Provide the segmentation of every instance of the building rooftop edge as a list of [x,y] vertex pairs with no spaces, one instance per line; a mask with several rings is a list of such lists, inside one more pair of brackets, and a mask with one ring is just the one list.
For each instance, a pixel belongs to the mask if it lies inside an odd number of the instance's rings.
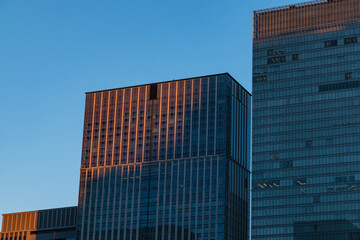
[[311,6],[323,3],[327,3],[335,1],[333,0],[314,0],[312,1],[303,2],[301,3],[291,4],[275,7],[268,8],[252,11],[256,14],[263,13],[275,12],[275,11],[291,9],[293,8],[300,7]]
[[41,209],[37,210],[25,211],[20,212],[6,213],[2,214],[2,216],[9,215],[17,214],[28,213],[41,211],[56,210],[60,209],[73,208],[77,208],[77,206],[69,206],[67,207],[52,208],[46,209]]
[[136,85],[124,87],[115,88],[102,90],[93,91],[85,92],[85,94],[89,94],[93,93],[111,91],[120,89],[124,89],[136,87],[147,86],[153,84],[167,83],[172,82],[188,80],[193,79],[209,77],[224,75],[228,75],[231,78],[238,84],[240,85],[242,89],[243,89],[251,96],[253,95],[246,89],[232,76],[227,72],[225,72],[223,73],[214,74],[199,76],[186,78],[170,80],[158,82],[149,83],[145,84]]

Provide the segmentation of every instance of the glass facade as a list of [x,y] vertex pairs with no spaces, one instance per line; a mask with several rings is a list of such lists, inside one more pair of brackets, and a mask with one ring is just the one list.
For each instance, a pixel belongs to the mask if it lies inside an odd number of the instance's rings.
[[78,238],[82,240],[97,239],[146,239],[150,240],[197,239],[249,239],[249,200],[250,132],[250,117],[251,105],[250,94],[244,89],[227,73],[196,78],[96,92],[87,93],[86,98],[82,158],[81,165],[78,219]]
[[319,1],[254,12],[253,84],[253,145],[252,216],[252,239],[281,240],[347,240],[360,239],[360,68],[360,14],[359,1],[345,0],[341,1]]
[[76,230],[77,224],[76,225],[77,215],[77,206],[62,208],[41,210],[3,214],[2,226],[0,234],[0,240],[47,240],[51,239],[58,240],[75,240],[77,234]]

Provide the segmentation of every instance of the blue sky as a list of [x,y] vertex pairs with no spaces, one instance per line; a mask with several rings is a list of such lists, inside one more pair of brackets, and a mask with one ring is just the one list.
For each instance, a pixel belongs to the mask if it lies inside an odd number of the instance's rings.
[[239,0],[226,0],[222,1],[204,0],[113,1],[73,0],[0,0],[0,185],[0,214],[11,212],[77,205],[85,92],[148,83],[226,72],[228,72],[251,92],[252,11],[265,8],[301,2],[286,0]]

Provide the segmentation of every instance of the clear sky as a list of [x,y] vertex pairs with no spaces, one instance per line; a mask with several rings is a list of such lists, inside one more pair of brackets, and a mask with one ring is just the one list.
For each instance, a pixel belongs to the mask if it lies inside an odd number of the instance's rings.
[[86,0],[0,0],[0,214],[12,212],[69,206],[77,205],[85,92],[141,84],[227,72],[251,92],[252,30],[252,11],[302,1],[278,0],[178,0],[133,1],[113,0],[100,1]]

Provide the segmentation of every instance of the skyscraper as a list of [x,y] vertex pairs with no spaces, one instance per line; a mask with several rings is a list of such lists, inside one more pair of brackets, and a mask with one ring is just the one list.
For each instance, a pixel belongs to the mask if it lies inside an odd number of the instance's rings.
[[131,87],[87,93],[86,98],[79,198],[78,236],[80,240],[97,239],[160,239],[164,240],[183,239],[247,239],[249,232],[249,200],[250,132],[250,94],[235,81],[228,73]]
[[360,239],[360,72],[360,0],[322,0],[258,11],[254,12],[253,59],[253,153],[252,239],[280,240],[301,239],[313,240],[330,239],[335,240]]

